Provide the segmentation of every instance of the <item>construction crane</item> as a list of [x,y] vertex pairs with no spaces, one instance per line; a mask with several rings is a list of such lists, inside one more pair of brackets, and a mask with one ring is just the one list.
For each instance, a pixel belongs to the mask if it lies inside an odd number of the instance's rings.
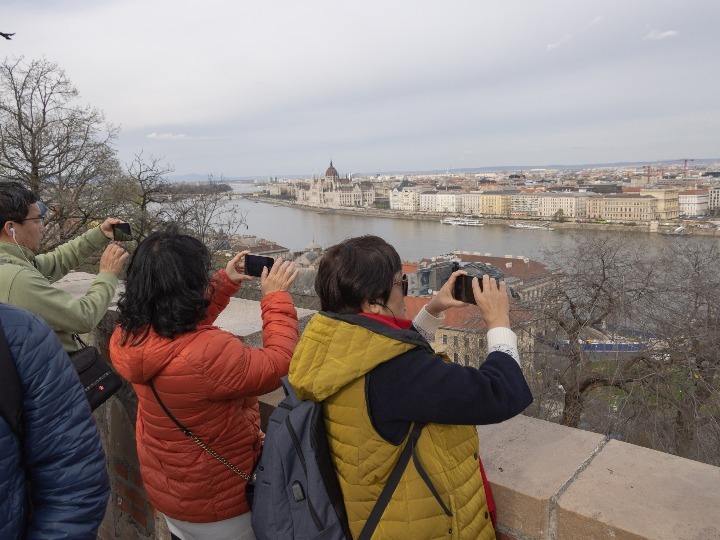
[[651,165],[643,165],[642,168],[646,170],[646,179],[647,177],[646,183],[650,183],[652,167]]
[[694,159],[684,159],[683,179],[685,179],[687,178],[688,168],[688,161],[694,161]]

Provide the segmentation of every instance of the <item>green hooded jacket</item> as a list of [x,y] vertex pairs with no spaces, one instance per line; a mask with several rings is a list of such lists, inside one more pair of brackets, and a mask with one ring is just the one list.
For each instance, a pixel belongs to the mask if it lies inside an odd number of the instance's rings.
[[100,272],[85,294],[78,298],[51,285],[77,267],[88,257],[109,243],[98,226],[46,254],[36,255],[30,250],[11,242],[0,242],[0,264],[0,286],[0,301],[22,308],[43,318],[56,333],[66,351],[75,351],[78,347],[71,336],[75,333],[81,334],[90,332],[96,327],[106,312],[114,295],[118,281],[115,274]]

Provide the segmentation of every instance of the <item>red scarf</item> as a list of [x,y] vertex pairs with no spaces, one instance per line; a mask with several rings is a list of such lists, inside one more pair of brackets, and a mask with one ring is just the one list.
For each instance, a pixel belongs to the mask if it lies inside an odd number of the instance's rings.
[[412,321],[408,319],[399,319],[393,316],[375,314],[371,313],[361,312],[358,314],[382,323],[394,329],[399,330],[406,330],[410,329],[412,325]]

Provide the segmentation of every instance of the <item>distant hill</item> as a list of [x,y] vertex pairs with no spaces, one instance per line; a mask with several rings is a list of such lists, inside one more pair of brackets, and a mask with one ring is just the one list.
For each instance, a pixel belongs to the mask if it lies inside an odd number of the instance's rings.
[[[670,159],[663,160],[628,162],[602,163],[577,164],[561,165],[557,164],[531,165],[508,165],[487,167],[467,168],[438,169],[432,170],[402,170],[367,172],[354,172],[353,175],[363,176],[404,174],[414,175],[419,174],[467,173],[474,173],[504,171],[526,171],[532,169],[555,169],[562,170],[604,168],[638,167],[644,165],[668,165],[672,164],[682,166],[683,159]],[[701,159],[694,159],[689,165],[693,166],[702,165],[708,165],[720,163],[720,158],[705,158]]]
[[[172,182],[181,182],[185,183],[196,182],[205,182],[209,179],[207,174],[200,174],[190,173],[192,174],[170,175],[166,178]],[[216,182],[244,182],[251,183],[256,180],[266,180],[267,176],[259,177],[247,177],[213,176],[213,180]]]
[[[577,164],[563,165],[553,164],[509,165],[486,167],[419,170],[393,170],[365,172],[356,171],[351,174],[358,176],[393,175],[445,174],[476,173],[506,171],[526,171],[532,169],[553,169],[562,170],[604,168],[639,167],[643,165],[670,165],[683,166],[683,159],[668,159],[664,160],[625,162]],[[272,174],[257,176],[223,177],[224,182],[244,182],[251,183],[255,181],[267,181],[270,177],[285,178],[308,178],[307,172],[303,174]],[[196,174],[173,175],[168,177],[171,181],[180,182],[205,182],[208,175]],[[720,158],[702,158],[689,161],[689,165],[693,166],[702,165],[720,164]],[[215,176],[215,181],[221,181],[221,177]]]

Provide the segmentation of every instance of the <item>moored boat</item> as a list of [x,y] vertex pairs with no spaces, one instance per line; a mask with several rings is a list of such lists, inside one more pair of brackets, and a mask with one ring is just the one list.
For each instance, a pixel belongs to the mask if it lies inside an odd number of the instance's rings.
[[518,229],[527,229],[546,230],[551,231],[555,229],[547,225],[538,225],[523,223],[517,223],[515,224],[510,224],[508,227]]
[[446,224],[452,225],[469,226],[484,226],[484,223],[477,219],[465,218],[451,217],[441,219],[441,223]]

